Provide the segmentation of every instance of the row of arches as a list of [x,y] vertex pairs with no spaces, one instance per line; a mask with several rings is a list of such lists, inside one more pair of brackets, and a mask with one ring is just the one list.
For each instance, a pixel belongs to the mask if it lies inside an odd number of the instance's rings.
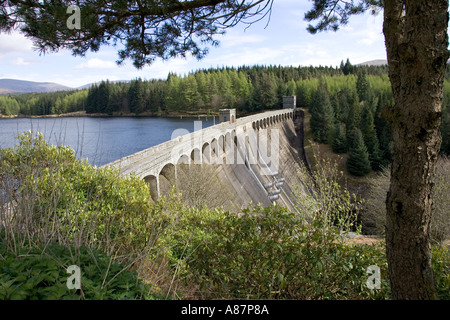
[[[177,179],[177,172],[180,168],[189,170],[189,166],[193,165],[210,164],[245,164],[246,160],[237,151],[242,149],[242,144],[249,144],[249,140],[247,135],[241,142],[236,135],[236,128],[229,131],[214,138],[210,141],[203,142],[201,146],[195,147],[189,152],[183,153],[179,155],[178,159],[171,162],[166,163],[157,174],[151,174],[144,177],[144,181],[148,183],[150,187],[152,199],[156,201],[160,195],[162,190],[170,189],[170,186],[174,185]],[[291,112],[272,116],[252,122],[252,126],[255,131],[269,126],[278,122],[293,118],[293,113]]]
[[258,120],[252,122],[252,128],[255,130],[263,129],[265,128],[281,121],[284,121],[288,119],[293,119],[293,112],[286,112],[288,113],[284,113],[267,117],[262,119]]

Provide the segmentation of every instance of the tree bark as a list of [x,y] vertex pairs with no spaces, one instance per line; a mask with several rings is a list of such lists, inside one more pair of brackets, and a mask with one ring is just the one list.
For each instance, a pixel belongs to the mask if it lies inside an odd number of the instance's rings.
[[393,158],[391,169],[391,182],[386,202],[387,213],[386,226],[386,246],[390,277],[392,299],[436,299],[437,295],[431,261],[431,248],[429,235],[432,204],[431,194],[436,162],[441,144],[440,127],[443,93],[443,83],[448,53],[448,0],[385,0],[383,32],[385,36],[390,79],[394,97],[394,106],[386,113],[391,125],[391,135]]

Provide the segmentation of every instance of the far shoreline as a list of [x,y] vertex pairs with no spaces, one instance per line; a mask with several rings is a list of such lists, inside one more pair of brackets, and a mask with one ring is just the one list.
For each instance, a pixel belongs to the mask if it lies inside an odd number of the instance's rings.
[[155,113],[147,112],[139,114],[131,113],[115,112],[111,114],[103,113],[86,113],[86,111],[77,111],[75,112],[66,113],[60,114],[38,115],[24,115],[20,114],[16,115],[0,115],[0,120],[3,119],[30,118],[28,119],[37,118],[54,118],[77,117],[133,117],[140,118],[138,117],[167,118],[181,118],[179,119],[188,118],[212,118],[217,117],[220,115],[215,113],[211,114],[201,113],[196,114],[194,113],[163,113],[159,114]]

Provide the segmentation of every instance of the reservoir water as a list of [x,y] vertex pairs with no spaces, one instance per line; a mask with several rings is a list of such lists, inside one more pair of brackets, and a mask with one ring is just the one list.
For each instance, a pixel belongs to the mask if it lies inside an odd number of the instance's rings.
[[195,130],[208,127],[216,123],[218,119],[211,117],[198,119],[194,118],[186,118],[128,117],[61,117],[57,118],[26,118],[0,119],[0,148],[12,147],[17,144],[16,136],[30,129],[33,133],[42,132],[45,140],[54,145],[66,145],[75,150],[77,159],[87,159],[90,164],[99,166],[164,142],[170,140],[175,130],[184,129],[191,133]]

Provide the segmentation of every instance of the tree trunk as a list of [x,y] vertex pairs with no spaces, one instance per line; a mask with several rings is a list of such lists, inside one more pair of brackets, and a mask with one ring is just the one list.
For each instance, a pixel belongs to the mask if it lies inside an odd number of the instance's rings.
[[385,0],[383,32],[385,36],[389,69],[389,75],[394,96],[394,105],[387,113],[387,117],[390,121],[393,158],[391,169],[391,182],[386,202],[387,213],[386,226],[386,245],[391,285],[392,299],[436,299],[437,295],[431,261],[431,248],[429,236],[432,204],[431,194],[436,162],[441,144],[440,127],[443,92],[443,81],[448,56],[448,0]]

